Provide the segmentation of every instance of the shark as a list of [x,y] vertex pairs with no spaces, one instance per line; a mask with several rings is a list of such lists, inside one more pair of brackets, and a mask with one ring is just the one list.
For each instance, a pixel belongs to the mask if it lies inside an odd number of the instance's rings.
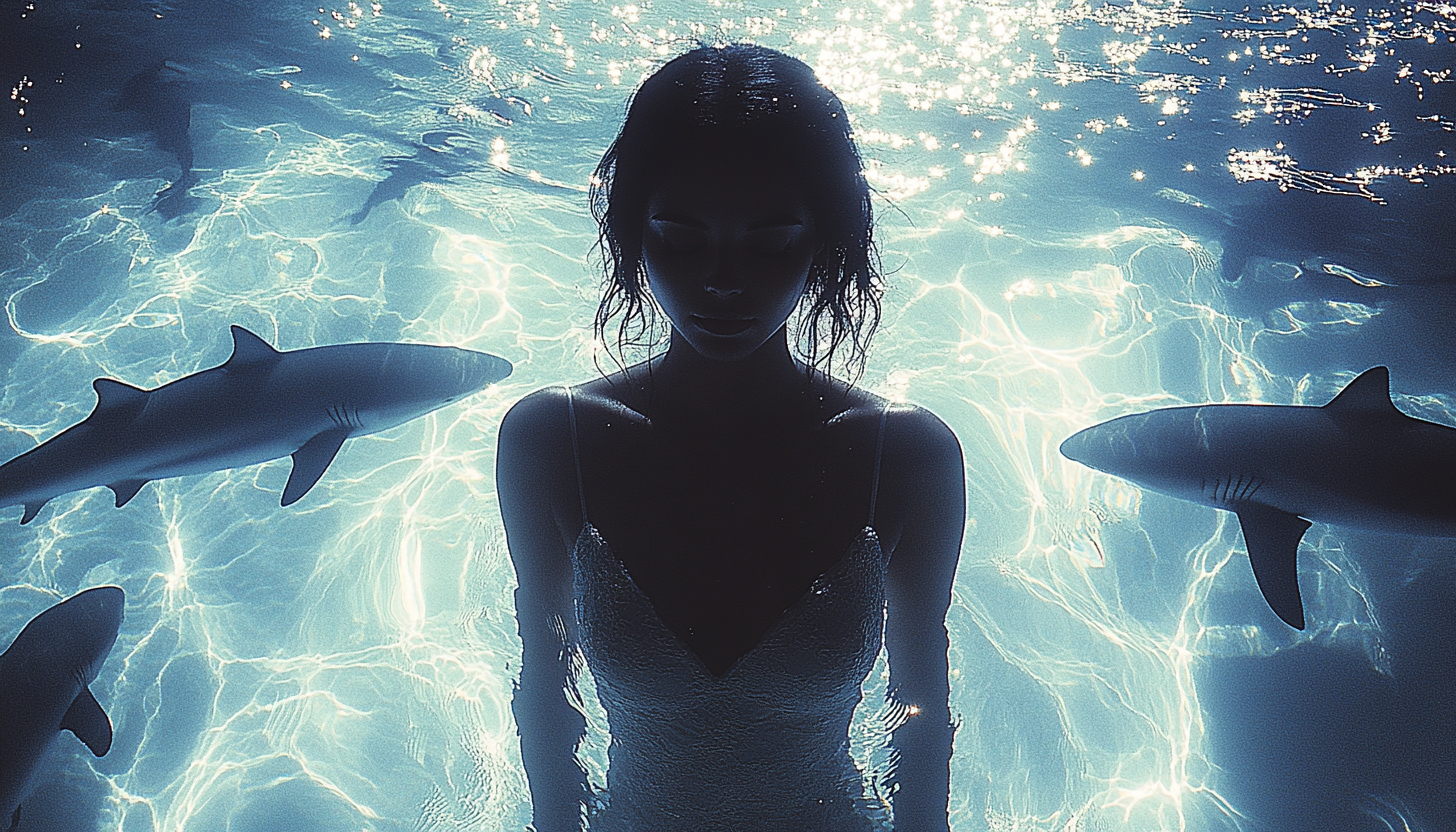
[[1236,513],[1258,586],[1271,609],[1288,625],[1304,630],[1305,618],[1297,580],[1297,549],[1311,521],[1372,531],[1436,537],[1456,536],[1456,428],[1407,416],[1392,403],[1388,367],[1378,366],[1361,373],[1326,405],[1212,404],[1167,408],[1123,416],[1080,431],[1064,441],[1059,450],[1067,458],[1157,492]]
[[354,343],[280,351],[244,327],[232,326],[233,351],[225,364],[146,390],[109,377],[93,381],[97,403],[87,418],[0,466],[0,507],[23,505],[22,524],[31,522],[48,501],[61,494],[99,486],[111,488],[118,508],[128,504],[148,481],[230,469],[292,456],[292,469],[280,502],[285,507],[303,498],[323,474],[347,438],[380,432],[454,403],[510,375],[513,365],[499,356],[455,347],[400,343]]
[[118,108],[139,114],[146,129],[155,139],[159,148],[175,157],[180,171],[179,177],[156,194],[148,211],[155,211],[168,219],[174,219],[187,211],[187,191],[199,181],[194,166],[194,148],[190,135],[192,102],[186,94],[179,79],[186,72],[173,61],[163,60],[156,66],[133,75],[123,86]]
[[70,731],[98,758],[109,753],[114,734],[109,718],[89,689],[116,641],[124,611],[124,591],[116,585],[90,588],[45,610],[30,621],[0,657],[0,818],[9,818],[9,830],[19,825],[22,801],[27,797],[61,731]]
[[466,134],[449,131],[433,131],[422,136],[422,143],[415,145],[417,151],[414,155],[384,157],[382,164],[389,174],[374,186],[362,207],[348,218],[349,224],[356,226],[365,220],[375,208],[389,201],[401,198],[411,187],[428,182],[443,181],[468,169],[472,164],[468,151],[449,152],[456,149],[449,144],[452,138],[466,138]]

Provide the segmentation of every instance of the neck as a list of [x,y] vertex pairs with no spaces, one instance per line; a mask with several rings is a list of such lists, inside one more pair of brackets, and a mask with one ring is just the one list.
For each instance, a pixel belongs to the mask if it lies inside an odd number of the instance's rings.
[[724,430],[730,433],[766,423],[815,418],[819,409],[804,367],[790,355],[785,328],[780,330],[752,354],[738,360],[724,361],[704,357],[674,331],[666,354],[652,364],[650,381],[651,417],[665,428],[691,425],[697,430]]

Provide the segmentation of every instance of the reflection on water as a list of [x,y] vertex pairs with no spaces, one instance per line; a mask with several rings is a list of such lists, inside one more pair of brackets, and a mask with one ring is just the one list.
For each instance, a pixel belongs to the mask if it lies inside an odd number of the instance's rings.
[[[1232,516],[1167,499],[1069,463],[1055,449],[1073,431],[1130,410],[1210,400],[1322,404],[1360,369],[1387,362],[1407,413],[1451,424],[1452,171],[1456,13],[1449,4],[1211,6],[1062,2],[542,3],[523,0],[248,7],[204,0],[109,10],[36,4],[5,9],[0,68],[12,90],[0,165],[0,273],[7,302],[0,449],[8,458],[86,416],[98,375],[150,387],[222,362],[229,324],[245,325],[284,349],[355,340],[445,342],[508,357],[517,372],[492,391],[346,449],[304,502],[278,509],[287,463],[155,483],[120,511],[103,489],[56,499],[32,525],[0,524],[3,637],[58,597],[105,582],[127,589],[127,625],[95,688],[118,728],[112,754],[93,762],[66,746],[22,829],[523,829],[530,815],[509,704],[519,648],[493,479],[495,429],[507,406],[530,389],[593,374],[594,238],[583,191],[634,84],[696,38],[752,39],[805,57],[850,108],[876,190],[890,290],[886,322],[864,381],[879,393],[928,406],[954,427],[966,450],[971,514],[950,618],[956,735],[951,823],[955,830],[1436,829],[1453,822],[1450,775],[1402,758],[1437,760],[1453,714],[1436,691],[1452,653],[1426,635],[1450,605],[1449,543],[1311,529],[1300,561],[1309,629],[1288,630],[1262,604]],[[883,664],[870,678],[852,742],[872,785],[885,780]],[[189,102],[192,185],[178,217],[149,207],[179,175],[177,102]],[[164,109],[124,105],[127,80],[166,65]],[[588,769],[603,782],[606,733],[587,679]]]

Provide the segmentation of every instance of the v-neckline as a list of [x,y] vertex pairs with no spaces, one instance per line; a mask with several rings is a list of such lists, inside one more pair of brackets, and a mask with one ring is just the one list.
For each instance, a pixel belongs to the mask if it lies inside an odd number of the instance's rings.
[[663,621],[650,597],[638,585],[623,562],[593,524],[587,521],[578,537],[574,554],[580,551],[583,539],[591,538],[604,549],[611,562],[610,567],[620,572],[626,583],[651,613],[653,621],[690,660],[703,675],[715,681],[728,680],[747,659],[760,651],[767,642],[787,625],[788,620],[814,593],[815,588],[846,564],[860,546],[871,545],[882,561],[883,555],[877,534],[872,526],[866,525],[849,545],[843,555],[814,578],[801,596],[780,614],[749,649],[735,659],[721,675],[713,673],[701,656],[685,642],[677,632]]

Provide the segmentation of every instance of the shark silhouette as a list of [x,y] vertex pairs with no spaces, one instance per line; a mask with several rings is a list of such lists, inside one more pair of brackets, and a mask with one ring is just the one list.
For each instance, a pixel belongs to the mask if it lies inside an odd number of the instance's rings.
[[466,170],[474,164],[471,154],[465,150],[458,150],[450,145],[451,138],[466,138],[466,134],[447,131],[434,131],[423,135],[421,144],[415,145],[417,151],[414,155],[385,157],[381,164],[388,172],[387,177],[375,184],[362,207],[347,219],[351,225],[360,225],[380,204],[403,197],[410,188],[426,182],[442,181]]
[[46,610],[30,621],[0,657],[0,818],[10,818],[9,830],[20,823],[20,805],[35,783],[43,763],[61,730],[69,730],[98,757],[109,752],[113,736],[110,720],[89,690],[117,637],[123,616],[124,591],[112,585],[88,589]]
[[1168,495],[1237,513],[1258,586],[1274,612],[1289,625],[1303,630],[1305,622],[1297,581],[1296,549],[1311,520],[1367,530],[1456,538],[1456,428],[1408,417],[1390,401],[1388,368],[1376,366],[1360,375],[1324,407],[1245,404],[1216,404],[1162,409],[1125,416],[1080,431],[1061,444],[1061,453],[1070,459]]
[[453,347],[392,343],[345,344],[280,352],[243,327],[232,326],[233,353],[226,363],[148,391],[106,377],[92,382],[99,400],[89,417],[0,467],[0,507],[23,504],[22,524],[30,522],[49,499],[64,493],[104,485],[113,489],[116,507],[125,506],[148,481],[250,465],[290,455],[294,464],[280,503],[286,507],[304,496],[319,479],[347,438],[386,430],[459,400],[511,374],[511,363],[493,355]]
[[191,103],[179,79],[185,72],[165,59],[154,67],[134,75],[124,84],[119,104],[120,108],[141,115],[147,131],[153,135],[160,149],[175,156],[180,171],[178,179],[157,193],[148,211],[154,211],[171,220],[187,210],[187,191],[199,181],[194,166],[194,148],[190,137]]

